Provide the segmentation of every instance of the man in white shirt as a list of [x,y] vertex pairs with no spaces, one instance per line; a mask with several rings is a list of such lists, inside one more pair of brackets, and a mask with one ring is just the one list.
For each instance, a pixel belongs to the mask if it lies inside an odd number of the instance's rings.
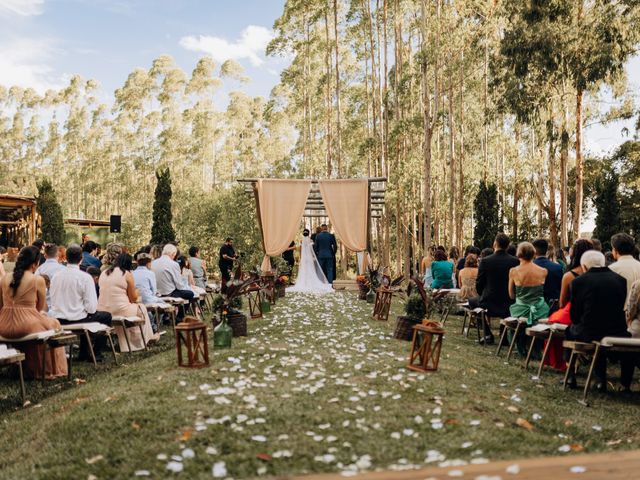
[[[173,297],[185,299],[191,301],[194,297],[194,292],[190,290],[181,290],[182,279],[179,265],[175,260],[177,253],[177,247],[172,244],[167,244],[163,247],[162,256],[152,262],[151,269],[154,273],[156,277],[158,294],[162,297]],[[184,316],[184,308],[180,307],[178,311],[178,321],[181,321]]]
[[58,246],[55,244],[46,244],[44,248],[45,252],[46,261],[37,268],[35,274],[48,278],[49,282],[48,283],[49,286],[46,290],[46,300],[47,306],[51,307],[50,288],[50,283],[58,272],[65,270],[65,266],[58,262]]
[[631,287],[636,280],[640,280],[640,261],[633,258],[632,254],[635,247],[635,240],[632,236],[625,233],[619,233],[612,236],[611,240],[613,257],[617,260],[609,266],[610,270],[624,277],[627,283],[627,303]]
[[[97,311],[97,299],[94,281],[90,275],[80,270],[79,265],[82,260],[82,248],[74,243],[67,248],[67,266],[63,271],[57,272],[51,283],[50,294],[52,304],[49,311],[49,315],[59,320],[62,325],[83,322],[95,322],[110,325],[112,320],[111,314],[107,312]],[[100,351],[106,346],[106,337],[100,336],[94,340],[94,350],[97,359],[101,357]],[[81,336],[80,359],[89,360],[88,351],[85,338]]]

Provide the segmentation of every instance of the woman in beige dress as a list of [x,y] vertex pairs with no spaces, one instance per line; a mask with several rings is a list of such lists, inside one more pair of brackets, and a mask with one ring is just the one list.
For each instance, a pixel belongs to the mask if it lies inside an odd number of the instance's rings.
[[[97,310],[106,311],[114,316],[131,317],[139,317],[145,320],[143,326],[144,338],[146,342],[158,340],[159,335],[154,335],[145,306],[137,302],[139,296],[131,273],[132,265],[132,256],[127,253],[122,253],[116,258],[114,263],[100,275],[99,282],[100,293]],[[135,326],[127,329],[130,344],[133,351],[141,350],[145,348],[139,327]],[[121,352],[129,351],[122,327],[115,326]]]
[[476,281],[478,274],[478,269],[479,261],[477,255],[470,253],[465,259],[465,263],[464,268],[459,271],[458,276],[460,284],[460,292],[458,296],[462,300],[467,300],[471,298],[479,297],[476,288]]
[[[46,309],[45,292],[45,280],[34,273],[40,262],[40,252],[36,247],[30,246],[22,249],[18,256],[13,273],[5,276],[0,283],[0,336],[9,339],[23,337],[30,334],[52,330],[61,330],[59,321],[40,312]],[[42,378],[43,345],[32,345],[19,344],[18,348],[25,353],[25,362],[26,372],[29,377]],[[58,347],[47,352],[45,378],[50,379],[67,375],[67,364],[64,347]]]

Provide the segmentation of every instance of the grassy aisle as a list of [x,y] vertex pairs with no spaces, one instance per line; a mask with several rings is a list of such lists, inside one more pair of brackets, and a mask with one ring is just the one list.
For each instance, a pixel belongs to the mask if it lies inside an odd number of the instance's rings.
[[[250,337],[234,340],[233,349],[213,352],[211,368],[193,371],[177,368],[171,337],[165,340],[164,352],[138,356],[130,364],[94,374],[88,365],[76,372],[88,382],[66,389],[50,388],[40,403],[24,410],[9,409],[16,384],[0,380],[0,478],[130,478],[145,471],[152,477],[212,478],[212,474],[237,478],[317,472],[403,468],[430,463],[482,462],[488,460],[590,451],[630,448],[640,440],[637,399],[604,398],[594,395],[595,406],[586,409],[577,404],[575,392],[562,393],[558,376],[547,372],[538,383],[520,369],[517,359],[511,366],[459,335],[459,319],[454,318],[448,326],[439,372],[425,376],[404,369],[409,345],[391,338],[393,323],[383,324],[369,319],[371,306],[357,300],[354,293],[340,293],[320,299],[300,295],[287,297],[264,319],[250,322]],[[530,429],[517,425],[518,419],[528,420]],[[43,392],[36,390],[34,400]]]

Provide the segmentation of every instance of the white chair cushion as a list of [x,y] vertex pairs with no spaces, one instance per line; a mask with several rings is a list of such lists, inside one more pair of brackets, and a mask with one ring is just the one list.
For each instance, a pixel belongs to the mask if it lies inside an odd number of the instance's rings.
[[0,336],[0,341],[11,343],[15,343],[31,341],[38,340],[44,340],[54,336],[60,332],[53,330],[48,330],[34,333],[18,338],[7,338]]
[[77,330],[86,330],[92,333],[95,333],[109,330],[110,328],[109,326],[96,322],[88,322],[82,323],[78,322],[80,323],[68,324],[64,325],[64,329],[72,331]]
[[636,347],[640,349],[640,338],[616,337],[604,337],[600,342],[601,345],[606,346],[617,346],[632,347]]

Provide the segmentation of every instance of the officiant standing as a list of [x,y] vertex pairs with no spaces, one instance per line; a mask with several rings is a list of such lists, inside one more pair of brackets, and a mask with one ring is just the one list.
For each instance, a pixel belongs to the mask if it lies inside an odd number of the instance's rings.
[[314,243],[314,248],[319,264],[329,283],[333,283],[335,276],[335,259],[337,248],[335,236],[329,232],[326,224],[321,225],[321,232],[317,234]]

